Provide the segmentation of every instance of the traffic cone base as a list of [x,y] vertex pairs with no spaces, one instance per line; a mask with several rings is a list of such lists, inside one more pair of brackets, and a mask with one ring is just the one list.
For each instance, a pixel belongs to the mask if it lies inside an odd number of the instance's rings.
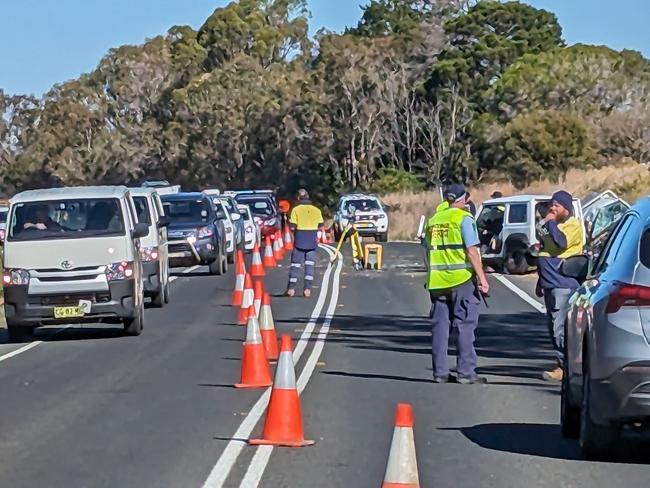
[[299,394],[297,389],[291,339],[290,335],[283,335],[280,355],[265,419],[262,438],[249,440],[250,445],[269,445],[285,447],[302,447],[314,445],[314,441],[305,440]]
[[[252,439],[248,442],[252,445],[270,445],[284,447],[304,447],[314,445],[315,441],[304,439],[301,409],[297,390],[293,389],[283,389],[273,388],[268,407],[263,439]],[[295,419],[299,420],[297,423]]]
[[263,343],[254,345],[245,345],[242,356],[242,373],[240,383],[234,384],[235,388],[242,389],[264,388],[272,385],[271,375]]

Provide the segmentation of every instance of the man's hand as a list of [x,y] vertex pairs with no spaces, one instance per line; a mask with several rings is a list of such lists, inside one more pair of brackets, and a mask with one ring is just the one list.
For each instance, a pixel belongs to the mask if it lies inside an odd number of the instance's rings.
[[557,220],[558,216],[552,208],[547,214],[543,221],[545,223],[546,223],[552,220]]
[[486,278],[484,274],[483,276],[479,277],[478,289],[482,294],[486,295],[489,293],[490,287],[489,283]]

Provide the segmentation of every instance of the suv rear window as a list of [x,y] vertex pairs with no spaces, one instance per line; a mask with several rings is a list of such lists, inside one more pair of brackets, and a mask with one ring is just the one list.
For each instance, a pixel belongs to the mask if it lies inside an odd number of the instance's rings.
[[275,215],[275,210],[271,201],[267,198],[261,199],[245,198],[236,199],[239,203],[247,205],[249,207],[252,214],[257,216],[268,217]]
[[508,223],[513,224],[527,223],[527,210],[528,208],[527,204],[511,204],[509,208],[508,215]]
[[27,241],[49,239],[64,239],[124,235],[125,231],[122,211],[119,199],[79,199],[74,200],[39,201],[16,204],[13,211],[8,240],[21,241]]

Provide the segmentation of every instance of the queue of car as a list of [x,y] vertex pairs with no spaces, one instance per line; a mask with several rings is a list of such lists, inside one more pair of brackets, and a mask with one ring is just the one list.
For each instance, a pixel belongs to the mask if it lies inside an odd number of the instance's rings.
[[182,266],[207,266],[210,274],[220,275],[226,272],[238,249],[252,250],[261,235],[249,206],[214,190],[202,192],[181,192],[180,188],[163,180],[146,182],[139,188],[128,188],[124,186],[74,187],[25,191],[13,197],[8,207],[0,208],[5,214],[0,234],[3,251],[4,306],[9,338],[13,341],[22,341],[30,337],[36,327],[48,325],[95,322],[121,324],[126,335],[139,335],[143,330],[145,301],[153,307],[162,307],[170,301],[170,268]]

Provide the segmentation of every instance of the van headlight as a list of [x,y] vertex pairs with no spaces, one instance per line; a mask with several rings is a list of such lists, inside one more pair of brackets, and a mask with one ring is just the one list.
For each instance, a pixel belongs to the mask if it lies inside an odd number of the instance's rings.
[[118,263],[114,263],[106,267],[107,281],[115,281],[128,279],[133,278],[134,272],[133,263],[124,261]]
[[203,239],[208,238],[213,236],[213,232],[211,228],[207,227],[203,227],[198,230],[197,235],[198,239]]
[[4,286],[21,285],[28,285],[30,280],[30,274],[27,270],[21,269],[5,269],[3,276],[3,282]]

